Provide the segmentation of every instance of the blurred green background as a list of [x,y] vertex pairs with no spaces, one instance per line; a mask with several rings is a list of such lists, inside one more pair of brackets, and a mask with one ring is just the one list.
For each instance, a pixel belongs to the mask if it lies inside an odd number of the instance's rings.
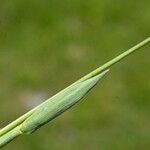
[[[109,0],[60,0],[62,1],[54,0],[6,0],[0,2],[0,129],[4,126],[65,87],[106,62],[149,36],[150,26],[150,4],[149,0],[133,0],[129,1]],[[77,150],[150,150],[150,58],[150,47],[146,46],[142,50],[127,58],[120,63],[114,66],[108,76],[85,97],[83,101],[32,135],[20,137],[3,149],[13,150]]]

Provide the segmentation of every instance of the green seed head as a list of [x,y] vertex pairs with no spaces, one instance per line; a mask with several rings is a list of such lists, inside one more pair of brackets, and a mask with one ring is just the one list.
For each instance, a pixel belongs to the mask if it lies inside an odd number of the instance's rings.
[[21,126],[20,130],[24,133],[31,133],[45,124],[71,107],[81,99],[92,87],[96,85],[96,83],[109,71],[107,70],[101,73],[102,74],[96,75],[96,76],[79,83],[74,84],[66,89],[62,91],[55,96],[51,98],[45,103],[38,108]]

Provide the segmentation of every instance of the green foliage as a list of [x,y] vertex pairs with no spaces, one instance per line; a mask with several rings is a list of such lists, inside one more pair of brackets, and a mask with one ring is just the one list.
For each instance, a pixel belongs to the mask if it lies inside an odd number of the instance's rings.
[[23,134],[28,134],[32,133],[36,130],[56,117],[71,107],[75,104],[102,78],[108,71],[107,69],[124,58],[132,53],[146,44],[150,43],[150,38],[147,38],[147,39],[138,44],[120,55],[113,59],[108,62],[82,78],[70,86],[60,92],[40,105],[35,108],[11,123],[7,126],[0,130],[0,147],[4,146],[11,141],[16,137]]
[[[62,89],[85,73],[103,63],[137,42],[149,36],[150,18],[149,0],[138,1],[96,0],[71,1],[65,0],[60,1],[38,0],[12,0],[1,1],[0,8],[0,105],[0,129],[22,114],[29,110],[57,92],[58,90]],[[40,130],[34,134],[25,138],[19,138],[6,147],[7,150],[34,150],[48,149],[59,150],[57,149],[66,150],[85,150],[89,149],[96,150],[102,149],[107,150],[133,150],[150,149],[150,128],[150,121],[149,117],[150,111],[149,91],[150,87],[150,71],[149,69],[150,63],[149,59],[150,53],[149,49],[142,53],[136,53],[135,57],[131,57],[117,65],[111,72],[111,76],[108,76],[101,88],[95,88],[82,103],[64,114],[49,125]]]

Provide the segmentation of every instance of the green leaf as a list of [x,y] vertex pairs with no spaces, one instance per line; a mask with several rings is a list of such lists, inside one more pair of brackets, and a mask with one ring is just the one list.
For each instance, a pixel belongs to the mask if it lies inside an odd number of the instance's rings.
[[95,86],[98,81],[109,71],[107,70],[102,73],[96,76],[79,83],[74,84],[71,86],[62,91],[55,96],[51,98],[42,105],[37,109],[35,111],[27,120],[25,120],[21,126],[20,130],[24,133],[30,133],[34,131],[51,120],[65,111],[76,103],[83,97],[84,97],[87,92],[94,86]]
[[11,141],[16,137],[20,136],[19,135],[31,133],[59,115],[71,107],[76,103],[83,97],[84,97],[89,90],[96,85],[99,80],[108,72],[108,68],[109,68],[113,65],[132,53],[150,42],[150,38],[148,38],[143,41],[128,50],[106,63],[87,75],[82,78],[60,92],[43,103],[33,109],[20,117],[2,129],[0,131],[0,148],[4,146]]

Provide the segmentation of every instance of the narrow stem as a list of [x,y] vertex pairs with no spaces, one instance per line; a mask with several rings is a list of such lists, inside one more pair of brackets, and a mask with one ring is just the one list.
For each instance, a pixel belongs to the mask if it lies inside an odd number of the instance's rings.
[[17,127],[10,131],[5,134],[4,136],[0,137],[0,148],[4,147],[4,146],[20,135],[23,133],[20,131],[20,126],[17,126]]
[[[12,140],[12,139],[21,134],[19,130],[19,127],[22,123],[23,122],[30,116],[33,114],[36,109],[40,107],[43,103],[41,104],[25,114],[14,121],[2,129],[0,131],[0,142],[4,140],[6,141],[2,143],[7,143],[7,139],[8,137],[8,141]],[[142,47],[150,42],[150,38],[148,38],[146,39],[140,43],[130,49],[113,59],[106,63],[102,66],[98,68],[92,72],[82,78],[76,82],[72,84],[74,84],[79,83],[88,79],[104,71],[110,67],[124,58],[135,51]],[[45,100],[44,104],[46,102]],[[10,139],[9,137],[10,134]],[[2,145],[1,143],[0,146]]]
[[22,123],[23,122],[32,114],[33,110],[32,110],[27,113],[23,115],[14,121],[9,124],[5,127],[0,130],[0,137],[3,136],[3,135],[11,130]]
[[102,66],[98,68],[92,72],[82,78],[76,82],[75,83],[81,82],[90,78],[100,73],[109,68],[116,63],[120,61],[124,58],[128,56],[130,54],[134,52],[150,42],[150,37],[146,39],[133,47],[126,51],[120,55],[118,56],[106,63]]

